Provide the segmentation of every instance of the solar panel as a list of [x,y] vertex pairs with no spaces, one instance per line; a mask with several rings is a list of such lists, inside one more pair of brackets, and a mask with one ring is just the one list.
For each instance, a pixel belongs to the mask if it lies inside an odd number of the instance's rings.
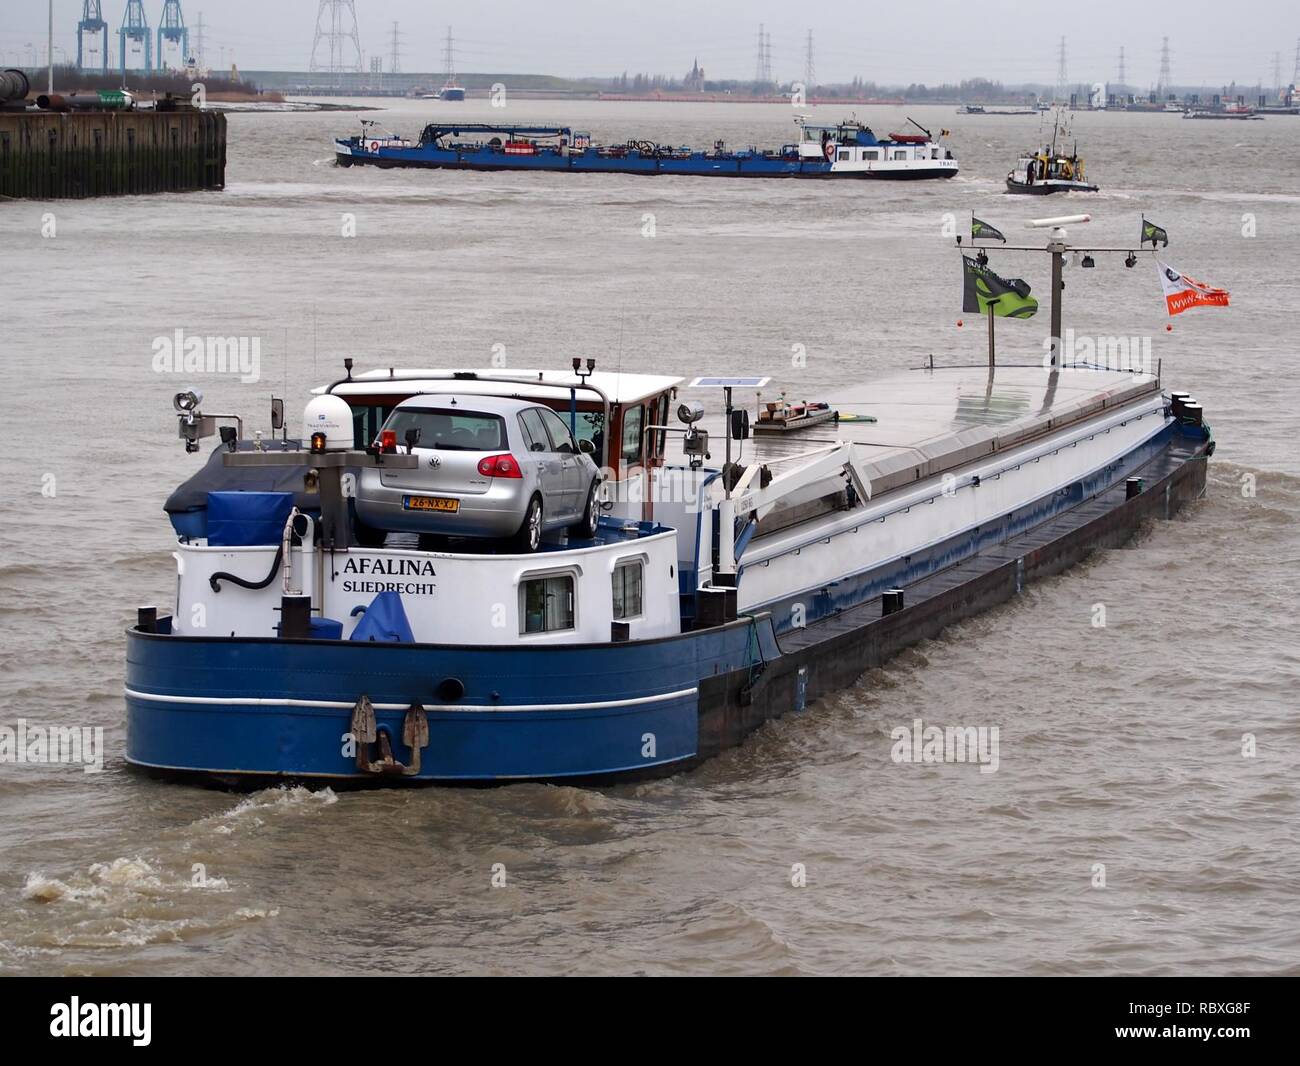
[[723,388],[727,387],[744,388],[760,388],[767,385],[771,381],[770,377],[751,376],[747,377],[728,377],[712,376],[710,377],[698,377],[691,381],[687,387],[692,388]]

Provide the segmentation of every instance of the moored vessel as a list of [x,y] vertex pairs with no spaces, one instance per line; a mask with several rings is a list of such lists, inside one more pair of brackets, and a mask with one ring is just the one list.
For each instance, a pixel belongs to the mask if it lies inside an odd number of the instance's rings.
[[955,109],[957,114],[971,116],[979,115],[1000,116],[1031,116],[1038,113],[1038,109],[1029,107],[1019,108],[1003,108],[991,106],[964,104]]
[[1186,119],[1203,120],[1262,120],[1263,116],[1256,113],[1256,109],[1243,103],[1230,102],[1216,108],[1198,107],[1192,107],[1184,110],[1182,117]]

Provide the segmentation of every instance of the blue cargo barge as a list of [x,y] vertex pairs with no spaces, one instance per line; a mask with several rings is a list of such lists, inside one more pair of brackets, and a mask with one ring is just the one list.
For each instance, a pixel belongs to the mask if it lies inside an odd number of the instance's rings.
[[427,124],[417,141],[380,133],[374,120],[363,120],[362,134],[334,141],[336,161],[341,166],[363,165],[492,171],[530,171],[770,178],[849,178],[903,180],[955,177],[959,167],[950,149],[918,125],[919,133],[893,133],[878,139],[870,128],[852,119],[830,125],[819,125],[800,118],[798,141],[767,150],[754,146],[734,150],[718,140],[710,151],[637,140],[615,145],[594,145],[589,134],[566,127],[475,123]]
[[[597,370],[595,360],[572,358],[572,370],[382,369],[346,375],[313,391],[297,438],[289,438],[282,400],[272,400],[271,436],[244,440],[239,419],[203,412],[198,392],[176,394],[178,433],[191,453],[220,430],[220,444],[167,501],[176,571],[174,605],[141,607],[126,640],[127,761],[143,771],[249,787],[286,779],[352,784],[618,781],[676,773],[740,742],[761,724],[847,685],[900,650],[1019,592],[1201,496],[1215,443],[1195,398],[1163,388],[1158,369],[1064,361],[1056,350],[1031,365],[994,365],[992,345],[988,365],[921,368],[816,399],[772,395],[767,377],[681,377]],[[1069,251],[1059,219],[1048,220],[1054,271]],[[485,533],[484,515],[509,518]]]
[[[736,419],[701,420],[686,382],[651,375],[447,370],[353,373],[317,397],[346,405],[344,445],[324,440],[309,404],[303,438],[252,442],[230,435],[166,505],[175,531],[176,602],[166,613],[146,608],[126,636],[127,759],[141,770],[242,786],[278,781],[483,783],[526,779],[598,782],[675,773],[736,744],[766,720],[804,707],[911,644],[1070,565],[1097,547],[1121,544],[1148,516],[1166,517],[1202,493],[1212,441],[1194,401],[1139,373],[1071,366],[933,369],[898,375],[838,401],[864,417],[741,440],[745,461],[712,464]],[[370,441],[404,400],[470,413],[489,396],[548,407],[601,457],[601,516],[593,536],[554,535],[535,552],[453,536],[436,541],[364,527],[337,473],[376,462],[383,477],[437,478],[455,452]],[[192,406],[180,419],[187,441],[210,419]],[[676,406],[685,429],[665,417]]]

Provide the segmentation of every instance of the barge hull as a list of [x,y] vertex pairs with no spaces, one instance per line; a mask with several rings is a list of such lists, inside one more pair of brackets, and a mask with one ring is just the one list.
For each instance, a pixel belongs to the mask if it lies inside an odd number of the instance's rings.
[[[763,723],[844,687],[911,644],[936,636],[945,627],[1011,598],[1028,582],[1063,571],[1096,549],[1121,546],[1151,517],[1167,518],[1203,493],[1212,443],[1202,429],[1174,426],[1162,449],[1137,471],[1146,490],[1127,499],[1123,482],[976,556],[906,586],[906,609],[882,618],[879,598],[778,637],[770,613],[747,617],[725,626],[629,644],[516,649],[386,645],[179,636],[128,630],[128,763],[146,771],[244,788],[302,779],[364,786],[378,779],[353,769],[339,750],[349,723],[349,701],[364,690],[376,703],[379,728],[400,739],[404,710],[444,674],[465,680],[467,692],[492,688],[490,705],[426,706],[431,740],[419,776],[378,778],[379,782],[484,784],[521,779],[601,785],[678,773],[740,742]],[[394,740],[395,755],[408,762],[413,752]],[[329,670],[321,670],[323,643],[327,645]]]
[[669,175],[711,177],[885,180],[934,180],[954,177],[958,172],[956,167],[862,170],[834,170],[830,163],[819,160],[800,160],[750,156],[724,160],[659,158],[632,153],[624,157],[571,156],[566,158],[550,155],[508,157],[494,153],[485,155],[485,161],[473,157],[474,153],[398,154],[399,150],[381,149],[377,152],[336,151],[336,163],[341,166],[366,165],[382,169],[401,168],[464,170],[483,172],[517,171],[587,174],[628,174],[648,176]]
[[700,760],[734,746],[765,721],[851,685],[867,671],[881,666],[908,647],[937,636],[946,626],[978,614],[1013,598],[1029,583],[1066,571],[1096,550],[1121,547],[1150,519],[1169,519],[1185,505],[1205,495],[1207,456],[1214,450],[1211,442],[1177,431],[1166,449],[1137,472],[1144,478],[1144,492],[1128,500],[1122,483],[1039,526],[975,557],[905,588],[905,609],[883,617],[879,597],[813,626],[779,637],[782,655],[757,682],[742,672],[703,680],[700,685]]

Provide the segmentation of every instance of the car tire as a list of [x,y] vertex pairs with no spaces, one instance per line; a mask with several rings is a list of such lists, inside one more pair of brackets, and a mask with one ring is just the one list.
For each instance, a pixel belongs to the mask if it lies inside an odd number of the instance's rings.
[[513,546],[518,551],[528,553],[537,552],[540,548],[543,529],[543,508],[541,496],[534,495],[530,500],[520,527],[512,539]]
[[599,478],[593,478],[586,499],[586,506],[580,521],[568,528],[568,533],[571,538],[584,539],[594,539],[597,531],[600,510],[597,498]]

